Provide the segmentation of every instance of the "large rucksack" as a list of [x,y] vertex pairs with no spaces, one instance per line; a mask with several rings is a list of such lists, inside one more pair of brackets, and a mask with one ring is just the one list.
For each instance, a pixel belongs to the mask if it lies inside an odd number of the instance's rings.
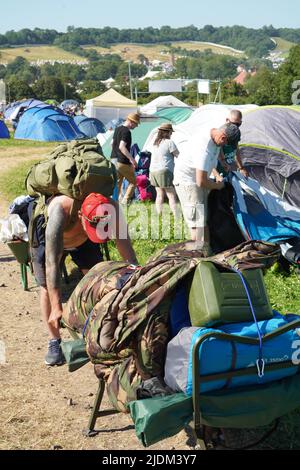
[[49,197],[60,194],[68,196],[75,200],[73,206],[71,217],[71,224],[75,222],[77,214],[82,202],[88,194],[95,192],[100,193],[108,197],[112,195],[117,180],[116,169],[112,162],[103,156],[101,147],[96,139],[84,139],[86,140],[73,141],[62,144],[58,146],[49,154],[48,158],[34,165],[29,171],[26,177],[25,184],[28,194],[36,198],[32,212],[29,227],[29,239],[31,246],[35,246],[35,235],[37,220],[43,219],[43,228],[45,229],[48,217],[46,201]]
[[101,154],[101,147],[96,139],[90,139],[86,140],[73,141],[60,145],[53,150],[47,159],[35,164],[29,171],[26,178],[25,184],[29,195],[35,197],[41,195],[50,196],[58,194],[62,194],[77,200],[81,201],[89,194],[93,192],[101,193],[105,196],[111,196],[116,182],[116,170],[113,164]]

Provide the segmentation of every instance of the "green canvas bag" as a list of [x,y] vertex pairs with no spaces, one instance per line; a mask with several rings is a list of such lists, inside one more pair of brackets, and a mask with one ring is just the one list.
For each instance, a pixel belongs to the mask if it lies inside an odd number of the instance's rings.
[[86,344],[84,339],[76,339],[78,340],[64,341],[61,342],[61,346],[68,368],[69,372],[75,371],[90,361],[90,359],[86,351]]
[[93,192],[100,193],[107,197],[112,195],[117,179],[115,167],[112,162],[103,156],[101,147],[96,139],[84,139],[86,140],[73,141],[58,146],[50,154],[47,159],[35,164],[29,171],[26,177],[25,184],[27,191],[30,196],[35,197],[42,195],[49,196],[61,194],[71,197],[73,199],[81,201],[89,194]]

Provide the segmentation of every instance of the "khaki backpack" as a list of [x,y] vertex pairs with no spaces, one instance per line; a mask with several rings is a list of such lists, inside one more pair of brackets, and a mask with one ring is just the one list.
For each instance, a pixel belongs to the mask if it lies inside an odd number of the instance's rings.
[[48,158],[34,165],[28,172],[25,182],[26,188],[29,195],[35,197],[42,195],[51,196],[58,194],[62,194],[77,200],[81,201],[89,194],[93,192],[100,193],[107,197],[112,195],[116,181],[116,170],[113,164],[101,154],[102,150],[101,147],[96,139],[88,139],[86,140],[73,141],[57,146],[50,154]]
[[29,226],[29,240],[33,246],[34,232],[37,220],[39,216],[44,216],[44,222],[43,227],[45,227],[48,219],[46,200],[50,197],[60,194],[68,196],[75,200],[71,216],[71,224],[76,220],[77,214],[82,202],[88,194],[93,192],[100,193],[107,197],[112,196],[117,179],[117,175],[115,167],[112,162],[103,156],[101,147],[96,139],[87,139],[83,140],[73,141],[59,145],[49,154],[48,158],[32,166],[26,177],[25,184],[28,194],[36,198]]

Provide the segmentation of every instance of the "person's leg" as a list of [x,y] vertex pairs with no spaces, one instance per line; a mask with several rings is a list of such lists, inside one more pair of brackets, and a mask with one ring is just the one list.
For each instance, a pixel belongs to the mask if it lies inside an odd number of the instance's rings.
[[128,202],[132,199],[136,186],[136,181],[135,170],[133,166],[131,165],[123,165],[122,171],[125,178],[128,180],[129,184],[125,193],[123,200],[123,202],[127,203]]
[[174,187],[167,187],[169,188],[164,188],[167,196],[168,198],[170,208],[175,218],[177,218],[178,217],[180,212],[179,209],[177,201],[176,194]]
[[118,196],[119,202],[122,198],[122,188],[123,178],[124,178],[121,172],[120,170],[119,172],[119,165],[121,164],[117,164],[117,180],[118,192]]
[[156,210],[159,215],[162,213],[162,209],[163,205],[165,192],[163,188],[157,187],[156,188],[156,198],[155,200]]
[[42,244],[35,248],[31,248],[31,259],[37,284],[40,286],[40,302],[41,316],[47,332],[49,336],[48,349],[45,358],[45,363],[51,366],[64,364],[64,357],[60,345],[61,342],[59,329],[54,327],[48,323],[51,311],[51,306],[46,284],[45,261],[45,250]]
[[46,287],[41,286],[40,289],[40,305],[42,318],[50,339],[58,339],[60,338],[60,334],[59,329],[56,328],[50,324],[48,322],[51,311],[51,307],[48,292]]

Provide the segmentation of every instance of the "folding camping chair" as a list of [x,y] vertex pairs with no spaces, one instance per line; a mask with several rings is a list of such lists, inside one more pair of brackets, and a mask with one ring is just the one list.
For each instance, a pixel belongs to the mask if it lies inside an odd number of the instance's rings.
[[[62,341],[61,346],[68,365],[69,372],[74,372],[90,361],[85,348],[85,340],[76,332],[70,328],[61,319],[61,326],[66,328],[74,340],[68,341]],[[105,389],[105,381],[100,378],[97,391],[87,428],[82,431],[84,436],[88,437],[92,437],[99,433],[95,429],[96,420],[99,417],[117,413],[119,411],[113,409],[105,410],[100,410],[102,400]],[[102,246],[106,260],[109,261],[110,257],[107,241]]]
[[[214,447],[214,442],[206,439],[206,426],[217,428],[254,428],[269,424],[280,417],[296,408],[300,405],[300,372],[299,367],[296,375],[287,377],[258,386],[242,386],[235,388],[218,390],[202,394],[200,392],[201,383],[221,379],[230,380],[235,377],[247,376],[259,373],[259,365],[231,371],[201,376],[199,350],[204,341],[214,338],[235,343],[242,343],[250,345],[259,345],[259,338],[244,337],[230,334],[222,333],[215,331],[198,338],[193,349],[193,427],[199,448],[203,450]],[[300,319],[287,324],[263,336],[262,340],[263,344],[282,334],[300,327]],[[296,366],[289,360],[281,361],[279,358],[276,362],[264,364],[264,368],[260,372],[269,372]]]
[[[7,247],[8,246],[20,265],[21,277],[21,282],[24,290],[27,291],[28,289],[28,270],[33,277],[33,268],[30,256],[29,243],[21,240],[15,240],[7,243]],[[63,278],[66,284],[70,283],[65,263],[65,261],[67,254],[62,257],[60,268]],[[108,247],[106,242],[102,244],[104,253],[107,260],[110,260]]]

